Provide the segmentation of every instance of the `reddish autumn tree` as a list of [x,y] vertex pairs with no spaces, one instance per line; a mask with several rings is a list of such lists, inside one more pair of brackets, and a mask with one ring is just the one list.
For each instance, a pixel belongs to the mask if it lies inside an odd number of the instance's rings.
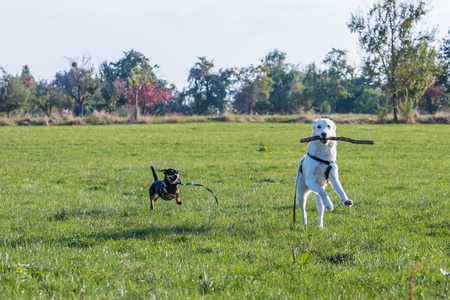
[[166,84],[161,85],[155,82],[141,82],[133,88],[127,88],[123,82],[124,81],[117,81],[116,85],[124,94],[127,100],[127,106],[134,106],[136,101],[136,94],[137,96],[137,102],[138,106],[142,109],[148,108],[153,109],[157,104],[167,102],[172,95],[171,91],[167,90]]
[[35,87],[36,85],[35,80],[34,82],[34,77],[30,75],[24,75],[26,76],[22,76],[21,80],[23,84],[27,87]]
[[419,103],[419,108],[428,112],[431,114],[435,113],[444,105],[445,99],[444,87],[441,85],[436,85],[433,77],[433,82],[426,90]]
[[29,67],[26,65],[25,65],[22,70],[21,80],[24,85],[29,88],[30,87],[35,87],[36,85],[34,78],[31,74],[30,71]]

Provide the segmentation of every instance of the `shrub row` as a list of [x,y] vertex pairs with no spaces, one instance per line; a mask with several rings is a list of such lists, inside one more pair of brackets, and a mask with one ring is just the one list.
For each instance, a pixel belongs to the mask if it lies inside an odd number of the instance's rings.
[[[186,116],[173,114],[162,116],[140,116],[137,122],[133,123],[142,124],[184,123],[226,122],[247,122],[270,123],[310,123],[312,118],[311,114],[302,113],[298,115],[244,115],[227,113],[219,115],[200,115]],[[10,118],[4,117],[0,117],[0,126],[27,126],[31,125],[36,126],[71,125],[97,125],[120,124],[129,124],[131,123],[127,117],[123,117],[117,116],[103,112],[94,111],[91,115],[83,118],[75,117],[71,113],[40,117],[42,116],[18,115]],[[365,124],[392,123],[393,119],[392,115],[388,116],[384,120],[380,121],[376,115],[352,114],[334,114],[323,116],[331,118],[334,122],[342,124]],[[440,112],[434,115],[419,115],[412,119],[413,123],[432,124],[450,124],[450,112]],[[401,120],[401,123],[411,123],[410,121]]]

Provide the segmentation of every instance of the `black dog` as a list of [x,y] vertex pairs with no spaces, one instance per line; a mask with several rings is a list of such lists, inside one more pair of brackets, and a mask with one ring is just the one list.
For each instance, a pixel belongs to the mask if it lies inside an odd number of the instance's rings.
[[179,173],[178,169],[166,169],[162,170],[163,174],[165,175],[164,180],[159,180],[156,171],[152,165],[151,168],[154,178],[154,183],[149,187],[150,203],[150,209],[153,210],[154,208],[154,202],[156,202],[158,198],[168,201],[175,199],[178,205],[182,205],[180,199],[178,186],[181,182],[178,181],[179,177]]

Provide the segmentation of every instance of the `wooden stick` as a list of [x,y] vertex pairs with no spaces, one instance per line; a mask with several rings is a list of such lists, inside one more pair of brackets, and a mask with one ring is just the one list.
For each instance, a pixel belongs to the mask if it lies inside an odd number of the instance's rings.
[[313,136],[315,137],[311,137],[305,138],[300,140],[301,143],[314,141],[317,140],[328,140],[343,141],[352,143],[357,144],[361,144],[374,145],[374,141],[368,140],[357,140],[345,137],[336,137],[322,138],[318,136]]

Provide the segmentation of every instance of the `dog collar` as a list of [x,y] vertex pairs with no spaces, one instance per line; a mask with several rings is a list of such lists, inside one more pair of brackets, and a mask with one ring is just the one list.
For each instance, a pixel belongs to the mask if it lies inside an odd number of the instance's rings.
[[330,165],[334,163],[333,161],[329,161],[321,159],[315,156],[311,155],[308,152],[307,154],[308,156],[317,161],[327,165]]

